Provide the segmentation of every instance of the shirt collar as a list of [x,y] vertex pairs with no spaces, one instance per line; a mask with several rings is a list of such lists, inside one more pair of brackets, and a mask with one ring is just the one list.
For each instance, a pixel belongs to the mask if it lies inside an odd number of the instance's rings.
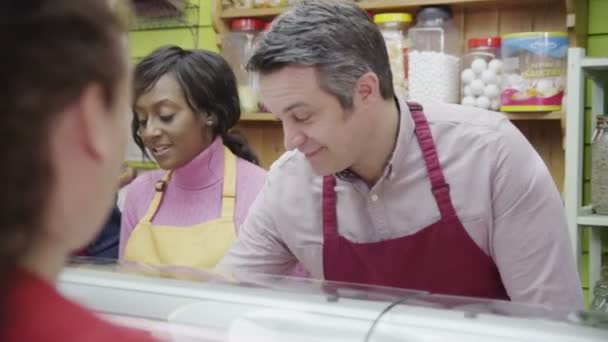
[[[414,123],[408,106],[405,100],[399,97],[395,96],[394,99],[399,112],[399,125],[397,138],[394,149],[384,170],[383,174],[383,178],[391,179],[394,175],[398,173],[405,161],[405,153],[413,138],[414,134]],[[349,168],[336,174],[339,179],[350,182],[353,182],[361,178],[353,171]]]
[[179,188],[192,190],[203,189],[213,185],[221,181],[223,177],[224,151],[222,138],[218,136],[210,145],[187,164],[173,171],[172,179]]

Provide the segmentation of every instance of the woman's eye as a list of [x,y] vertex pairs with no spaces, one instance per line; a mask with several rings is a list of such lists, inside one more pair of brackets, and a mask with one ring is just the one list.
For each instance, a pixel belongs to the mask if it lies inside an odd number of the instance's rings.
[[147,119],[139,119],[138,122],[138,126],[141,127],[145,127],[147,123]]
[[168,123],[172,122],[173,118],[174,118],[175,114],[172,114],[168,115],[162,115],[160,116],[160,120],[164,123]]

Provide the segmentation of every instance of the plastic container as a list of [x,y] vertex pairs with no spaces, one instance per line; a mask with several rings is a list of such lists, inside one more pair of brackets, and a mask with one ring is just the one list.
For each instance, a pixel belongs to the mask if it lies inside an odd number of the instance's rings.
[[463,59],[463,70],[461,73],[461,82],[462,86],[461,99],[461,104],[469,106],[475,106],[483,109],[500,110],[500,105],[502,66],[502,62],[500,58],[501,37],[484,37],[482,38],[473,38],[468,41],[468,50]]
[[257,19],[237,19],[232,21],[231,26],[232,31],[223,35],[222,46],[222,54],[229,64],[235,74],[237,81],[241,106],[241,110],[246,113],[257,112],[258,108],[258,101],[256,92],[253,89],[253,80],[250,74],[245,70],[246,64],[251,54],[257,38],[264,28],[264,21]]
[[253,0],[253,7],[256,8],[268,8],[285,7],[289,5],[289,1],[287,0]]
[[423,102],[434,101],[439,102],[460,103],[459,90],[460,58],[459,45],[460,35],[453,23],[453,15],[451,9],[446,6],[427,7],[420,8],[417,17],[417,24],[409,30],[408,34],[410,46],[408,62],[409,68],[408,74],[409,92],[410,98]]
[[591,310],[601,312],[608,313],[608,266],[603,266],[601,272],[601,276],[599,281],[595,285],[593,289],[593,300],[591,304]]
[[562,102],[566,81],[568,38],[567,34],[562,32],[530,32],[505,35],[502,42],[503,74],[503,89],[501,97],[501,110],[506,112],[557,111],[561,110]]
[[[268,113],[269,111],[261,101],[261,100],[258,96],[258,111],[261,113]],[[262,33],[257,36],[258,39],[262,37],[270,28],[271,24],[272,26],[272,21],[268,21],[264,23],[264,28]]]
[[390,62],[394,89],[396,94],[404,98],[408,96],[407,85],[408,53],[409,44],[408,42],[407,31],[412,21],[412,16],[408,13],[380,13],[373,16],[373,19],[383,36],[387,49]]
[[591,155],[591,201],[595,212],[604,215],[608,215],[608,115],[598,115],[595,131],[592,138]]

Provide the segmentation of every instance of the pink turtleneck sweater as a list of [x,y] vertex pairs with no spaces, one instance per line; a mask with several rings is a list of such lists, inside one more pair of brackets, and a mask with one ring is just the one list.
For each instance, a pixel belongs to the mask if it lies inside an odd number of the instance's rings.
[[[154,224],[187,227],[218,218],[221,214],[221,202],[223,185],[224,165],[224,148],[222,139],[217,137],[211,145],[183,167],[175,170],[167,187],[161,204],[152,222]],[[148,172],[140,176],[129,185],[127,195],[122,214],[119,255],[122,260],[127,241],[131,233],[147,211],[155,193],[155,183],[162,178],[166,170]],[[234,217],[237,232],[246,217],[248,210],[264,183],[266,175],[265,170],[245,160],[238,158],[236,165],[236,199]]]

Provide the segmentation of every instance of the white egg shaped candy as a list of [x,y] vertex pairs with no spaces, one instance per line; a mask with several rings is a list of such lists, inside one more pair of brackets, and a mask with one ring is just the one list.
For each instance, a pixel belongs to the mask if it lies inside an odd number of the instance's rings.
[[475,101],[475,106],[479,108],[485,109],[489,109],[490,105],[490,101],[487,97],[483,96],[479,96]]
[[493,59],[489,62],[488,67],[488,69],[493,71],[497,74],[501,73],[502,72],[503,64],[501,60],[497,59]]
[[501,106],[501,102],[500,99],[492,99],[490,103],[490,109],[496,111],[498,111],[499,110]]
[[468,96],[472,96],[473,94],[472,89],[471,91],[471,87],[470,85],[466,85],[463,89],[463,95]]
[[470,106],[472,107],[476,105],[476,101],[474,97],[472,96],[467,96],[463,98],[461,103],[465,106]]
[[470,84],[476,77],[475,73],[470,68],[466,68],[468,69],[463,70],[461,74],[461,79],[464,85],[465,84]]
[[484,91],[484,96],[488,97],[490,99],[497,99],[500,93],[500,88],[495,84],[489,84],[485,86]]
[[488,70],[484,70],[481,75],[481,79],[484,83],[489,84],[497,84],[498,82],[497,76],[495,72],[489,69]]
[[480,74],[485,70],[487,69],[487,62],[482,58],[476,58],[471,64],[471,68],[476,74]]
[[471,82],[470,87],[473,95],[476,96],[482,95],[484,91],[485,86],[484,82],[478,79],[476,79]]

